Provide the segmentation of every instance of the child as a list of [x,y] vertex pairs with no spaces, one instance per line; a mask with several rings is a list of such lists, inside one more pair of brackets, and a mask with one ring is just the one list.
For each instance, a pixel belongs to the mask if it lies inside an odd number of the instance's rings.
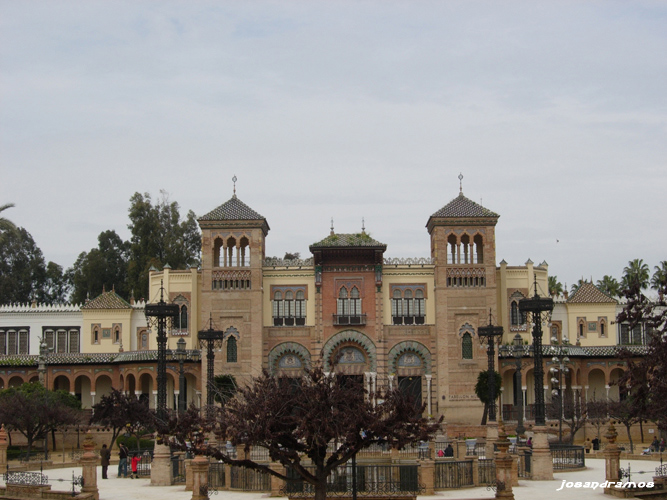
[[138,466],[138,462],[142,459],[135,454],[137,453],[133,453],[131,460],[132,479],[133,478],[138,478],[138,474],[137,470]]

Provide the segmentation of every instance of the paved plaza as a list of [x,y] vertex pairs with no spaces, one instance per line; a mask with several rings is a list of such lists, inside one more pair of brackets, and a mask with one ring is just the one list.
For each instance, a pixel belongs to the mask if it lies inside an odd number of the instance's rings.
[[[568,482],[604,482],[604,459],[586,459],[587,469],[582,471],[559,473],[554,473],[555,481],[520,481],[520,486],[514,489],[515,499],[520,500],[579,499],[583,497],[614,498],[603,494],[602,489],[570,489],[564,488],[558,491],[564,480]],[[132,499],[153,500],[190,500],[192,493],[184,491],[184,485],[161,487],[152,487],[148,478],[134,479],[116,478],[117,467],[112,465],[109,469],[109,479],[101,480],[101,467],[98,467],[98,484],[101,500],[128,500]],[[479,487],[437,492],[435,496],[421,496],[419,500],[437,499],[441,498],[450,499],[494,498],[495,493],[485,487]],[[638,482],[651,480],[656,467],[660,465],[658,461],[631,461],[623,460],[620,465],[626,469],[629,463],[633,473],[632,480]],[[45,471],[51,482],[53,490],[69,490],[67,482],[57,483],[55,479],[71,479],[72,473],[81,474],[81,468],[64,468]],[[255,500],[269,498],[269,493],[249,493],[223,490],[210,496],[215,500]],[[638,474],[642,471],[650,471],[646,474]]]

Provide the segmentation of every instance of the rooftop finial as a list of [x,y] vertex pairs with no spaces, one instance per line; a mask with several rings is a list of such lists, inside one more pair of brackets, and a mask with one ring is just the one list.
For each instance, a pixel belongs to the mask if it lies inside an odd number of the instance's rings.
[[461,172],[458,177],[458,178],[460,182],[460,194],[462,194],[462,182],[463,176]]
[[237,178],[235,174],[232,178],[233,184],[233,197],[236,197],[236,189],[235,185],[237,181]]
[[334,220],[332,216],[331,221],[330,235],[333,235],[334,233]]
[[362,233],[366,234],[365,233],[365,219],[366,218],[362,217]]

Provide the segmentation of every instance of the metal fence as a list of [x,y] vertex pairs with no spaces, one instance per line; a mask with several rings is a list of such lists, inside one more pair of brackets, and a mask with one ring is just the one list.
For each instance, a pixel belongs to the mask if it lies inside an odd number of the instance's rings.
[[444,461],[435,463],[435,472],[434,485],[435,489],[461,488],[462,487],[473,486],[473,478],[472,461]]
[[153,449],[141,449],[137,451],[130,451],[128,455],[127,462],[128,475],[132,473],[131,468],[131,461],[132,455],[136,453],[141,460],[137,463],[137,475],[140,477],[150,477],[151,473],[151,468],[153,453]]
[[27,462],[44,461],[50,459],[50,452],[42,450],[38,450],[32,449],[29,454],[26,448],[26,450],[22,450],[19,456],[19,461],[23,463]]
[[174,483],[185,483],[186,479],[185,464],[185,457],[182,455],[175,455],[171,457],[172,463],[172,474]]
[[270,475],[266,473],[243,467],[232,466],[230,469],[230,489],[234,489],[246,491],[270,491]]
[[496,465],[494,459],[479,459],[478,464],[479,477],[479,481],[480,485],[496,484]]
[[522,452],[520,450],[518,457],[518,477],[528,479],[532,477],[531,461],[532,457],[532,451],[527,450]]
[[225,463],[220,462],[209,463],[208,484],[210,489],[220,489],[226,487],[225,474]]
[[550,449],[552,456],[554,470],[560,470],[580,468],[585,468],[585,451],[583,446],[566,445],[558,444],[550,444]]
[[[424,492],[424,488],[419,482],[418,465],[356,465],[356,475],[351,465],[344,465],[334,470],[327,480],[327,498],[334,497],[350,497],[356,481],[356,493],[360,496],[395,496],[418,495]],[[281,494],[291,498],[298,497],[312,497],[314,493],[314,486],[299,479],[297,474],[292,470],[288,468],[288,475],[293,478],[281,490]]]

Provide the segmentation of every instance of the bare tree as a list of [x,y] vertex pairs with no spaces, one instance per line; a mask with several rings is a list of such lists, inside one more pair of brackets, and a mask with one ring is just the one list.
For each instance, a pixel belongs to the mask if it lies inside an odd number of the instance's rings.
[[195,453],[208,455],[227,463],[268,473],[287,481],[293,481],[295,477],[248,459],[234,459],[223,450],[205,443],[205,434],[211,430],[248,451],[250,447],[266,448],[272,461],[279,463],[297,475],[299,480],[313,485],[315,500],[326,500],[327,478],[336,468],[349,460],[360,450],[380,440],[398,449],[416,441],[427,440],[439,429],[441,420],[431,421],[423,417],[424,405],[415,405],[414,400],[396,389],[382,394],[368,394],[362,385],[340,375],[326,374],[319,367],[305,371],[300,378],[278,378],[264,373],[247,386],[238,389],[237,395],[221,408],[213,421],[198,417],[193,407],[178,420],[174,418],[160,432],[164,436],[171,434],[170,443],[182,446],[189,441],[193,446]]
[[111,449],[121,431],[125,431],[137,436],[137,448],[139,444],[138,436],[141,430],[154,427],[154,417],[147,403],[139,400],[134,394],[128,395],[116,389],[112,389],[111,393],[102,397],[100,402],[93,406],[93,414],[91,418],[90,423],[104,426],[112,429],[112,438],[109,447]]

